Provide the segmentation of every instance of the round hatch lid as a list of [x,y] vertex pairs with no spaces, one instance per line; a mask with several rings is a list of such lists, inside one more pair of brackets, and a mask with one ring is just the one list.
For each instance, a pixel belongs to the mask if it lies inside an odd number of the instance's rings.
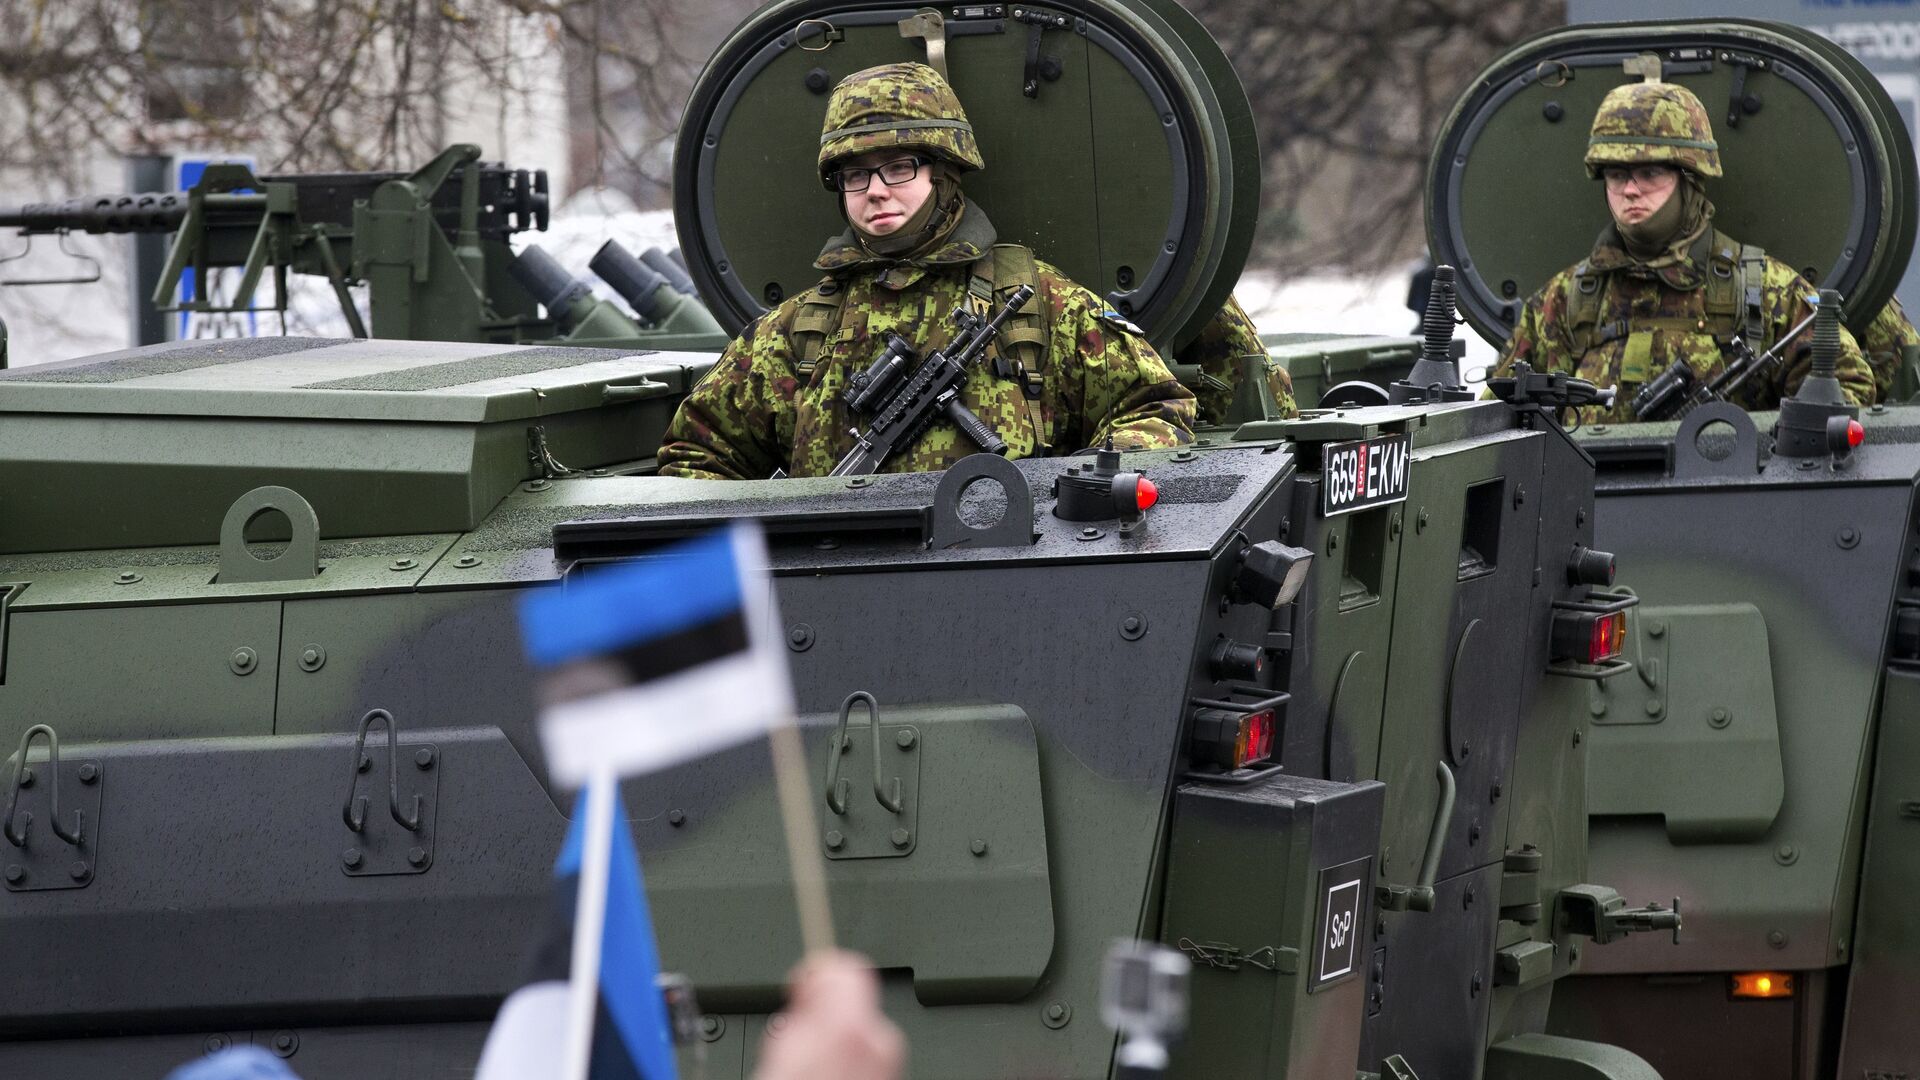
[[1427,227],[1434,259],[1458,267],[1461,314],[1488,341],[1504,343],[1526,299],[1554,274],[1585,257],[1608,219],[1603,192],[1582,166],[1591,119],[1606,92],[1657,62],[1661,79],[1688,87],[1708,108],[1726,175],[1705,182],[1716,209],[1715,226],[1742,243],[1757,244],[1819,285],[1842,291],[1849,325],[1862,328],[1890,299],[1912,252],[1915,234],[1916,161],[1907,129],[1878,79],[1841,48],[1803,28],[1761,21],[1717,20],[1580,25],[1548,31],[1513,48],[1477,76],[1454,107],[1440,134],[1429,169]]
[[873,65],[940,56],[974,127],[986,167],[966,176],[966,192],[993,221],[1002,242],[1022,242],[1145,328],[1156,345],[1182,343],[1194,336],[1229,294],[1250,249],[1259,195],[1259,159],[1249,102],[1218,44],[1174,0],[1065,0],[1045,5],[966,4],[927,8],[833,0],[777,0],[751,15],[719,48],[695,84],[674,150],[674,203],[679,240],[703,299],[729,333],[822,277],[811,265],[826,241],[846,228],[832,196],[821,188],[815,164],[829,91],[842,77]]

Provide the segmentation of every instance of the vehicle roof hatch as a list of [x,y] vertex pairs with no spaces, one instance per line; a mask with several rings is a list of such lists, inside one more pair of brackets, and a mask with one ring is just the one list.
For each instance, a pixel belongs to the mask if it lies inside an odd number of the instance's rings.
[[986,168],[968,176],[965,190],[990,216],[1002,241],[1023,243],[1104,298],[1162,345],[1190,340],[1224,300],[1246,261],[1259,197],[1259,159],[1249,102],[1220,47],[1174,0],[1062,0],[1040,7],[993,3],[924,8],[849,0],[777,0],[754,13],[725,40],[695,84],[674,151],[675,220],[689,269],[707,305],[730,333],[822,276],[811,265],[825,241],[845,228],[832,195],[822,190],[814,167],[830,89],[847,74],[881,63],[933,60],[936,49],[976,131]]

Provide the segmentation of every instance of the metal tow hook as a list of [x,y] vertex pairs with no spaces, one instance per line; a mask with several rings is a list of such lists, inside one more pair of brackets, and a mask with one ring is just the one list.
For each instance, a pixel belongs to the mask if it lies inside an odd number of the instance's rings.
[[358,775],[367,763],[364,750],[368,732],[375,721],[383,721],[386,728],[389,782],[389,811],[394,821],[408,831],[417,832],[421,829],[423,796],[416,794],[411,815],[403,814],[400,807],[398,789],[398,755],[396,724],[388,710],[375,708],[364,715],[360,722],[355,746],[347,798],[342,811],[343,820],[349,829],[356,833],[363,832],[369,800],[366,796],[356,796]]
[[[58,787],[59,749],[57,735],[49,725],[39,724],[28,729],[22,737],[18,752],[18,764],[11,783],[3,831],[6,840],[17,848],[27,847],[32,821],[32,814],[16,815],[20,790],[32,781],[32,773],[28,764],[29,747],[36,736],[44,734],[49,748],[46,772],[48,777],[51,826],[57,837],[74,847],[81,847],[84,834],[84,812],[76,808],[71,832],[63,826],[60,819]],[[15,828],[16,817],[24,818],[17,832]]]
[[847,814],[852,781],[840,777],[841,759],[847,747],[850,715],[855,702],[864,702],[869,714],[873,765],[873,792],[879,804],[893,814],[900,814],[904,806],[902,780],[897,775],[892,778],[890,791],[882,769],[881,734],[877,702],[873,695],[864,691],[855,691],[844,700],[840,708],[836,733],[830,745],[827,779],[827,805],[837,815]]

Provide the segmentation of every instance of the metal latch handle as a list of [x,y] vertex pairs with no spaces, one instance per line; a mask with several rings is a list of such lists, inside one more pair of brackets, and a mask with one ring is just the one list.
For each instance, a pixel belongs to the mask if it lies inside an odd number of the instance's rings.
[[51,827],[60,839],[77,848],[81,846],[84,833],[84,812],[76,809],[71,833],[63,827],[60,818],[58,789],[59,751],[57,735],[47,724],[37,724],[27,730],[21,740],[18,752],[18,765],[11,783],[3,832],[6,840],[15,847],[27,846],[31,823],[31,813],[24,815],[26,820],[17,833],[15,827],[17,805],[21,788],[32,781],[28,762],[29,748],[35,737],[44,734],[49,748],[47,765]]
[[897,775],[892,778],[890,791],[882,769],[881,733],[877,702],[873,695],[865,691],[855,691],[844,700],[840,708],[836,733],[830,745],[827,778],[827,805],[836,815],[847,814],[851,782],[840,777],[842,755],[848,745],[848,732],[851,711],[856,702],[864,702],[869,714],[873,770],[873,790],[877,802],[891,813],[900,814],[904,805],[902,779]]
[[1457,792],[1454,776],[1444,760],[1436,764],[1436,775],[1440,783],[1439,799],[1426,844],[1417,881],[1414,886],[1384,885],[1377,888],[1377,901],[1383,909],[1431,912],[1435,905],[1435,881],[1455,805]]
[[353,755],[348,794],[342,812],[343,820],[349,829],[356,833],[363,832],[369,800],[364,795],[356,798],[357,778],[367,761],[364,749],[370,726],[377,721],[384,721],[387,734],[389,785],[389,811],[394,821],[409,831],[417,832],[421,829],[423,796],[416,794],[411,815],[403,814],[400,808],[398,789],[398,753],[396,725],[388,710],[376,708],[365,714],[360,722]]

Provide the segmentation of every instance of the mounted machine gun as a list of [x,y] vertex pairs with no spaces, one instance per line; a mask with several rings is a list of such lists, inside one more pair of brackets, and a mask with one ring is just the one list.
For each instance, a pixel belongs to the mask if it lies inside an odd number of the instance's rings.
[[[638,321],[607,304],[600,319],[571,319],[533,284],[553,283],[551,259],[533,273],[511,249],[509,237],[550,223],[547,174],[480,161],[480,147],[459,143],[414,172],[258,175],[242,164],[211,164],[195,187],[185,192],[87,197],[0,210],[0,227],[16,227],[22,235],[173,233],[172,242],[151,302],[158,311],[209,313],[287,311],[289,272],[326,278],[354,337],[511,343],[555,340],[617,347],[634,344],[719,345],[721,330],[698,303],[680,295],[663,274],[622,291],[646,318]],[[240,279],[226,301],[213,297],[209,270],[239,267]],[[271,303],[256,307],[254,295],[269,269],[276,285]],[[364,321],[347,287],[366,284],[369,318]],[[180,286],[191,268],[190,296],[180,297]]]

